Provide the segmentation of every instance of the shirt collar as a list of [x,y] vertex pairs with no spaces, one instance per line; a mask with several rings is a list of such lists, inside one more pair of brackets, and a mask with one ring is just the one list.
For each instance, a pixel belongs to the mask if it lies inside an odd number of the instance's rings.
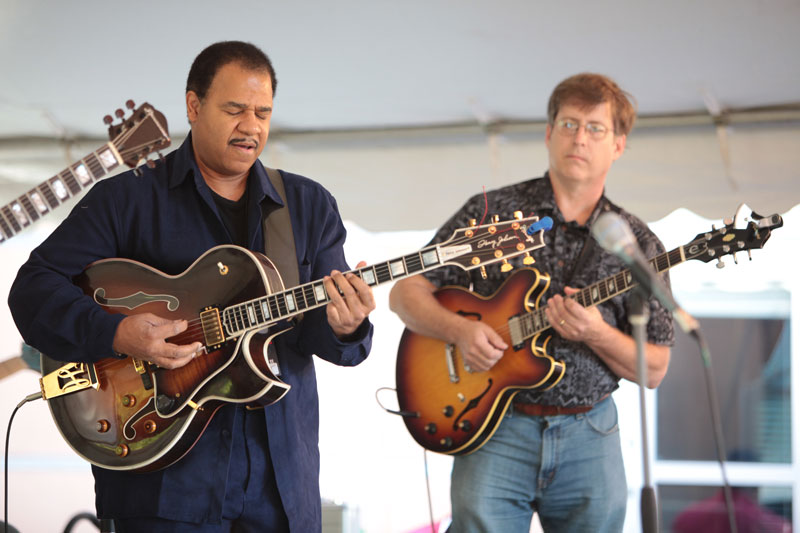
[[[182,144],[175,152],[174,169],[169,176],[169,188],[176,188],[192,176],[197,186],[206,186],[196,162],[193,151],[191,131]],[[268,176],[266,171],[260,160],[256,160],[250,171],[248,183],[252,195],[260,202],[266,197],[279,206],[283,206],[284,204]]]
[[[539,202],[542,208],[546,209],[557,215],[559,219],[563,221],[563,217],[556,203],[551,181],[550,182],[549,170],[544,174],[545,192]],[[591,227],[600,214],[611,209],[612,205],[606,196],[604,187],[603,192],[592,213],[585,224],[586,229]]]

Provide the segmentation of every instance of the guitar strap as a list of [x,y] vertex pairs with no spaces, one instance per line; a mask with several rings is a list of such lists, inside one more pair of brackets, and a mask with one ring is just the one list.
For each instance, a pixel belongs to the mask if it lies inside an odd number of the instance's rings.
[[270,168],[265,168],[272,183],[284,204],[284,207],[275,207],[265,214],[263,219],[264,247],[267,256],[275,265],[284,283],[284,288],[290,288],[299,285],[299,276],[296,249],[287,200],[282,176],[278,170]]
[[[564,285],[569,287],[575,275],[584,265],[586,261],[591,255],[596,243],[595,239],[591,236],[591,228],[587,228],[587,232],[581,252],[575,262],[569,275],[565,280]],[[612,211],[618,214],[620,213],[620,208],[606,199],[603,209],[605,211]]]
[[[280,172],[276,169],[265,167],[268,176],[283,202],[284,206],[273,206],[263,216],[263,225],[264,247],[267,256],[277,268],[285,288],[295,287],[299,285],[299,275],[296,248],[284,183]],[[280,376],[280,369],[274,344],[270,343],[267,349],[268,362],[271,370],[276,376]],[[298,321],[302,315],[298,315]]]

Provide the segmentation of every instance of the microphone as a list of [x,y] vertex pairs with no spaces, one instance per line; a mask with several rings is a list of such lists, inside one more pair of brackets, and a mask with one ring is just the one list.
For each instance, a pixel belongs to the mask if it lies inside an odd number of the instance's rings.
[[691,333],[699,329],[699,325],[696,320],[678,305],[667,288],[641,251],[630,227],[619,215],[611,211],[607,211],[599,216],[591,228],[592,235],[603,248],[617,256],[629,267],[633,277],[648,293],[652,295],[673,314],[675,320],[684,332]]

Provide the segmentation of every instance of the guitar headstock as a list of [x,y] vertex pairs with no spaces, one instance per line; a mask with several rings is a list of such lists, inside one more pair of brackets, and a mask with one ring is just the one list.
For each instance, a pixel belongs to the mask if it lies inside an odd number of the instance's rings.
[[437,246],[439,256],[443,264],[453,264],[467,270],[499,262],[503,263],[501,268],[506,271],[511,269],[511,265],[507,263],[508,259],[522,255],[526,256],[524,260],[525,264],[533,264],[533,259],[528,253],[544,246],[543,232],[552,228],[552,220],[549,216],[541,219],[537,216],[523,218],[521,212],[515,212],[515,219],[501,222],[495,216],[493,221],[487,224],[473,226],[456,230],[450,239]]
[[[163,114],[147,103],[142,103],[129,117],[118,124],[111,124],[113,119],[108,115],[104,118],[104,122],[109,125],[109,137],[123,160],[128,166],[134,168],[151,153],[159,151],[170,146],[171,140],[168,133],[167,122]],[[117,109],[115,113],[118,119],[123,119],[124,113],[121,109]],[[133,101],[129,100],[125,103],[129,109],[133,109],[134,105]]]
[[782,227],[783,223],[782,216],[775,214],[765,217],[757,214],[742,204],[737,211],[734,219],[724,221],[724,226],[720,228],[712,227],[712,231],[698,234],[693,241],[684,247],[687,259],[696,259],[706,262],[716,259],[718,268],[724,267],[723,257],[729,254],[733,256],[735,262],[738,262],[735,253],[745,251],[750,259],[750,250],[762,248],[770,236],[772,230]]

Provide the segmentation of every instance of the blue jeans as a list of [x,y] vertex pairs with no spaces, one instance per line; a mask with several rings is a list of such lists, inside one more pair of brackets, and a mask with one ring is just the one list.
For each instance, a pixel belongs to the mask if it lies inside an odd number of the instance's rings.
[[453,533],[528,533],[535,509],[545,532],[619,532],[623,527],[627,497],[627,489],[620,443],[616,406],[610,396],[596,405],[591,411],[582,414],[535,417],[509,411],[494,434],[482,448],[472,454],[455,457],[451,481],[451,498],[453,521],[449,531]]

